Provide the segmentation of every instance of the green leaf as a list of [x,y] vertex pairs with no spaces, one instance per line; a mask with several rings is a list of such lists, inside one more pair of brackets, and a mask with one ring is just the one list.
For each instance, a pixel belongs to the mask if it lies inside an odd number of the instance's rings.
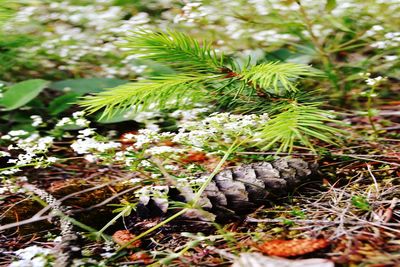
[[9,87],[7,91],[3,94],[3,98],[0,99],[0,106],[6,107],[2,110],[8,111],[16,109],[23,106],[35,98],[49,83],[48,81],[39,79],[33,79],[14,84],[13,86]]
[[370,211],[371,209],[370,205],[367,199],[363,196],[353,196],[351,199],[351,201],[352,205],[356,207],[361,210],[366,211]]
[[77,94],[82,95],[89,93],[96,93],[101,91],[106,88],[110,88],[115,87],[126,83],[129,81],[119,79],[109,78],[82,78],[80,79],[69,79],[57,82],[52,83],[49,87],[56,90],[73,92]]
[[73,92],[58,97],[51,101],[48,108],[50,114],[52,115],[56,115],[66,110],[67,109],[75,103],[80,95],[81,94],[78,94]]
[[332,10],[336,8],[337,4],[336,0],[327,0],[325,7],[325,9],[327,12],[331,12]]

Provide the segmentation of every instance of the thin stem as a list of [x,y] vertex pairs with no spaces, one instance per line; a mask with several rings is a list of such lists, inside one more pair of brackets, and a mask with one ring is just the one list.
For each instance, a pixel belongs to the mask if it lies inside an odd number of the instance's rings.
[[99,230],[96,234],[97,237],[102,237],[103,235],[102,233],[109,227],[113,224],[121,217],[129,211],[132,207],[129,205],[127,205],[123,210],[108,222],[103,228]]
[[[325,51],[324,47],[323,46],[314,33],[313,28],[312,30],[313,23],[309,18],[307,13],[303,6],[302,5],[300,0],[297,0],[296,3],[298,4],[300,13],[304,21],[306,28],[307,32],[309,33],[311,41],[314,45],[316,49],[316,50],[320,56],[324,67],[327,73],[328,73],[328,77],[332,84],[336,89],[340,89],[340,87],[338,83],[338,76],[333,66],[334,66],[331,60],[329,53]],[[345,97],[346,93],[344,90],[342,90],[343,98]]]
[[373,104],[372,95],[376,94],[375,93],[375,88],[376,87],[372,86],[371,90],[368,94],[367,99],[367,113],[368,119],[373,131],[373,137],[375,140],[378,136],[378,131],[375,124],[373,120],[373,117],[374,113],[372,107]]

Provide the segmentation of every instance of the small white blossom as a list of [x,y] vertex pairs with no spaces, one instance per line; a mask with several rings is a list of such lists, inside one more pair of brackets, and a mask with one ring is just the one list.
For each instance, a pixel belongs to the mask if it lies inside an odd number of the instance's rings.
[[87,160],[87,161],[92,163],[96,161],[97,159],[97,157],[91,154],[88,154],[84,156],[84,159]]
[[85,115],[85,112],[83,111],[76,111],[78,112],[74,112],[72,115],[73,118],[76,119],[77,119]]
[[175,171],[179,170],[179,167],[175,165],[172,165],[168,164],[170,165],[166,165],[163,167],[167,170]]
[[0,157],[10,157],[11,156],[10,153],[4,151],[0,151]]
[[27,135],[28,133],[27,131],[21,130],[13,130],[11,131],[10,132],[9,130],[8,135],[13,136],[20,136]]
[[51,249],[49,249],[41,247],[35,245],[16,251],[15,254],[21,259],[13,262],[8,266],[13,267],[44,267],[51,263],[50,262],[48,258],[49,255],[51,255]]
[[8,135],[5,135],[1,136],[1,139],[6,140],[10,140],[11,138],[11,136],[7,134]]
[[177,153],[175,154],[181,153],[185,150],[181,149],[175,148],[168,146],[154,146],[156,147],[147,148],[145,152],[151,155],[157,155],[166,154]]
[[37,127],[43,124],[43,120],[42,117],[41,117],[37,115],[33,115],[29,117],[33,120],[32,125],[33,127]]
[[369,78],[365,80],[367,81],[365,81],[367,85],[372,86],[374,86],[378,84],[384,80],[386,79],[381,76],[379,76],[375,78]]
[[78,131],[79,135],[77,136],[78,138],[82,138],[90,136],[95,134],[94,128],[89,128],[82,130]]
[[58,161],[59,159],[56,157],[47,157],[47,160],[45,160],[49,163],[54,163]]
[[98,141],[93,138],[86,138],[82,139],[77,139],[71,146],[74,151],[79,154],[83,154],[90,153],[94,151],[103,152],[114,149],[118,148],[122,145],[121,144],[116,142],[104,142]]

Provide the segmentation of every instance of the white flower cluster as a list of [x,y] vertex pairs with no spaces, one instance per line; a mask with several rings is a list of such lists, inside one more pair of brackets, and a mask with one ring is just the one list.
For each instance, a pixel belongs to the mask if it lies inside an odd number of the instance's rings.
[[[45,39],[37,46],[23,48],[23,56],[37,59],[44,53],[42,66],[54,69],[67,70],[73,71],[79,69],[89,72],[95,70],[96,74],[107,77],[130,77],[143,72],[146,66],[137,63],[133,60],[129,59],[114,42],[121,41],[126,34],[138,27],[146,27],[150,20],[148,14],[143,12],[135,14],[136,10],[116,5],[111,1],[98,1],[92,4],[80,5],[72,0],[67,0],[60,2],[55,1],[49,2],[35,2],[20,8],[17,14],[3,27],[7,32],[35,35]],[[95,60],[100,59],[101,64]]]
[[[52,146],[54,138],[50,136],[42,137],[37,133],[30,134],[23,130],[13,130],[2,136],[1,139],[14,142],[8,146],[8,151],[15,150],[20,152],[16,157],[8,160],[8,163],[13,164],[17,166],[36,163],[35,167],[39,167],[44,164],[53,163],[58,160],[56,157],[47,157],[43,156],[48,150]],[[18,167],[17,168],[9,169],[0,171],[0,175],[10,175],[15,173],[19,171]],[[0,156],[4,156],[11,157],[11,153],[2,151]]]
[[389,33],[385,33],[382,40],[377,41],[371,44],[371,48],[372,47],[380,49],[398,48],[400,45],[400,32],[387,32]]
[[33,120],[32,125],[34,127],[38,127],[43,125],[43,121],[42,117],[41,117],[37,115],[33,115],[29,117]]
[[372,73],[359,73],[360,76],[364,78],[365,78],[365,83],[370,86],[373,87],[378,85],[387,79],[386,77],[378,76],[374,78],[370,78],[371,74]]
[[[134,144],[126,147],[122,150],[117,152],[114,159],[120,162],[124,162],[125,166],[132,166],[133,163],[138,161],[133,151],[138,150],[142,150],[146,156],[161,156],[159,155],[165,156],[171,154],[178,154],[183,152],[185,150],[164,145],[160,146],[156,143],[171,139],[175,134],[167,132],[159,133],[158,131],[147,129],[140,129],[137,134],[129,133],[123,135],[122,142],[132,141]],[[151,163],[146,160],[140,160],[139,165],[141,167],[150,167]]]
[[373,78],[369,78],[366,80],[366,84],[370,86],[374,86],[377,85],[384,80],[386,80],[381,76],[380,76]]
[[173,136],[174,134],[167,132],[159,133],[158,131],[147,129],[142,129],[138,131],[138,134],[133,136],[133,138],[135,141],[134,147],[137,148],[143,148],[146,144],[146,146],[169,138]]
[[153,146],[155,147],[151,147],[145,150],[145,153],[151,155],[159,155],[172,154],[176,154],[183,153],[185,150],[168,146]]
[[177,187],[188,187],[186,186],[193,187],[198,186],[204,184],[204,181],[205,183],[207,179],[207,175],[201,175],[203,176],[196,177],[190,176],[182,178],[177,179]]
[[53,258],[51,255],[51,249],[41,247],[34,245],[35,246],[30,246],[26,248],[16,251],[15,254],[19,259],[19,260],[13,262],[8,266],[11,267],[44,267],[48,266],[53,262]]
[[179,133],[174,136],[173,141],[177,143],[193,145],[198,148],[211,147],[218,147],[221,143],[230,144],[237,139],[245,140],[246,139],[251,139],[256,133],[259,128],[269,120],[268,114],[255,115],[257,114],[245,115],[238,115],[227,113],[215,113],[200,122],[190,122],[186,123],[179,129]]
[[[121,143],[109,141],[100,141],[91,136],[95,134],[94,129],[88,128],[89,129],[80,130],[79,132],[78,139],[71,144],[71,148],[78,154],[87,154],[87,159],[92,159],[88,161],[93,161],[96,157],[95,153],[96,154],[102,153],[119,148],[121,145]],[[91,156],[92,152],[94,154]]]
[[207,12],[207,8],[203,6],[201,2],[187,2],[185,6],[182,7],[182,13],[175,16],[174,21],[176,23],[183,21],[190,23],[192,23],[196,20],[210,14]]
[[72,114],[72,118],[67,117],[63,117],[62,119],[57,122],[56,127],[73,126],[87,127],[90,123],[91,122],[84,118],[85,113],[82,111],[77,111]]
[[168,197],[169,187],[167,186],[144,186],[139,189],[139,190],[135,191],[135,196],[139,198],[140,203],[144,204],[142,205],[147,205],[151,198],[155,203],[156,203],[158,207],[160,207],[163,212],[167,212],[168,206]]
[[181,124],[186,123],[190,121],[194,121],[198,119],[201,115],[209,111],[210,109],[206,107],[197,107],[192,109],[186,110],[177,110],[171,113],[170,116],[179,120],[179,124]]
[[[371,47],[381,49],[397,48],[400,44],[400,32],[386,32],[385,34],[385,28],[381,25],[373,25],[369,30],[365,32],[364,36],[377,39],[381,39],[370,44]],[[395,60],[399,57],[395,55],[389,55],[384,58],[388,61],[393,61]]]
[[2,177],[0,176],[2,179],[0,186],[0,195],[10,192],[13,193],[25,193],[25,191],[19,184],[19,183],[23,183],[27,181],[29,179],[25,176],[19,176],[11,178],[7,177],[8,178],[4,179],[6,177]]

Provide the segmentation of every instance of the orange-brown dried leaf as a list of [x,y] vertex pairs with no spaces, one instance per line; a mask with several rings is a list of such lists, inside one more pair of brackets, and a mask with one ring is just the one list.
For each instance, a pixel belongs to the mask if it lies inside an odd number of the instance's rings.
[[148,253],[144,252],[138,252],[131,254],[129,257],[130,260],[134,262],[139,261],[144,264],[147,265],[152,263],[153,261],[153,260]]
[[123,144],[129,145],[135,143],[135,140],[129,136],[133,135],[137,135],[138,133],[138,131],[132,131],[130,132],[126,132],[120,136],[119,141]]
[[202,162],[203,162],[207,160],[208,158],[204,152],[194,151],[190,151],[187,156],[186,156],[181,160],[185,163]]
[[130,243],[127,247],[128,248],[136,248],[140,246],[141,245],[141,241],[139,240],[137,240],[131,243],[130,242],[136,237],[134,234],[130,233],[130,231],[128,230],[119,230],[114,233],[112,237],[113,241],[119,245],[124,247],[126,245],[129,243]]
[[287,257],[297,256],[307,254],[326,247],[330,244],[326,239],[295,239],[293,240],[276,240],[268,241],[259,246],[259,249],[264,253],[272,256]]

